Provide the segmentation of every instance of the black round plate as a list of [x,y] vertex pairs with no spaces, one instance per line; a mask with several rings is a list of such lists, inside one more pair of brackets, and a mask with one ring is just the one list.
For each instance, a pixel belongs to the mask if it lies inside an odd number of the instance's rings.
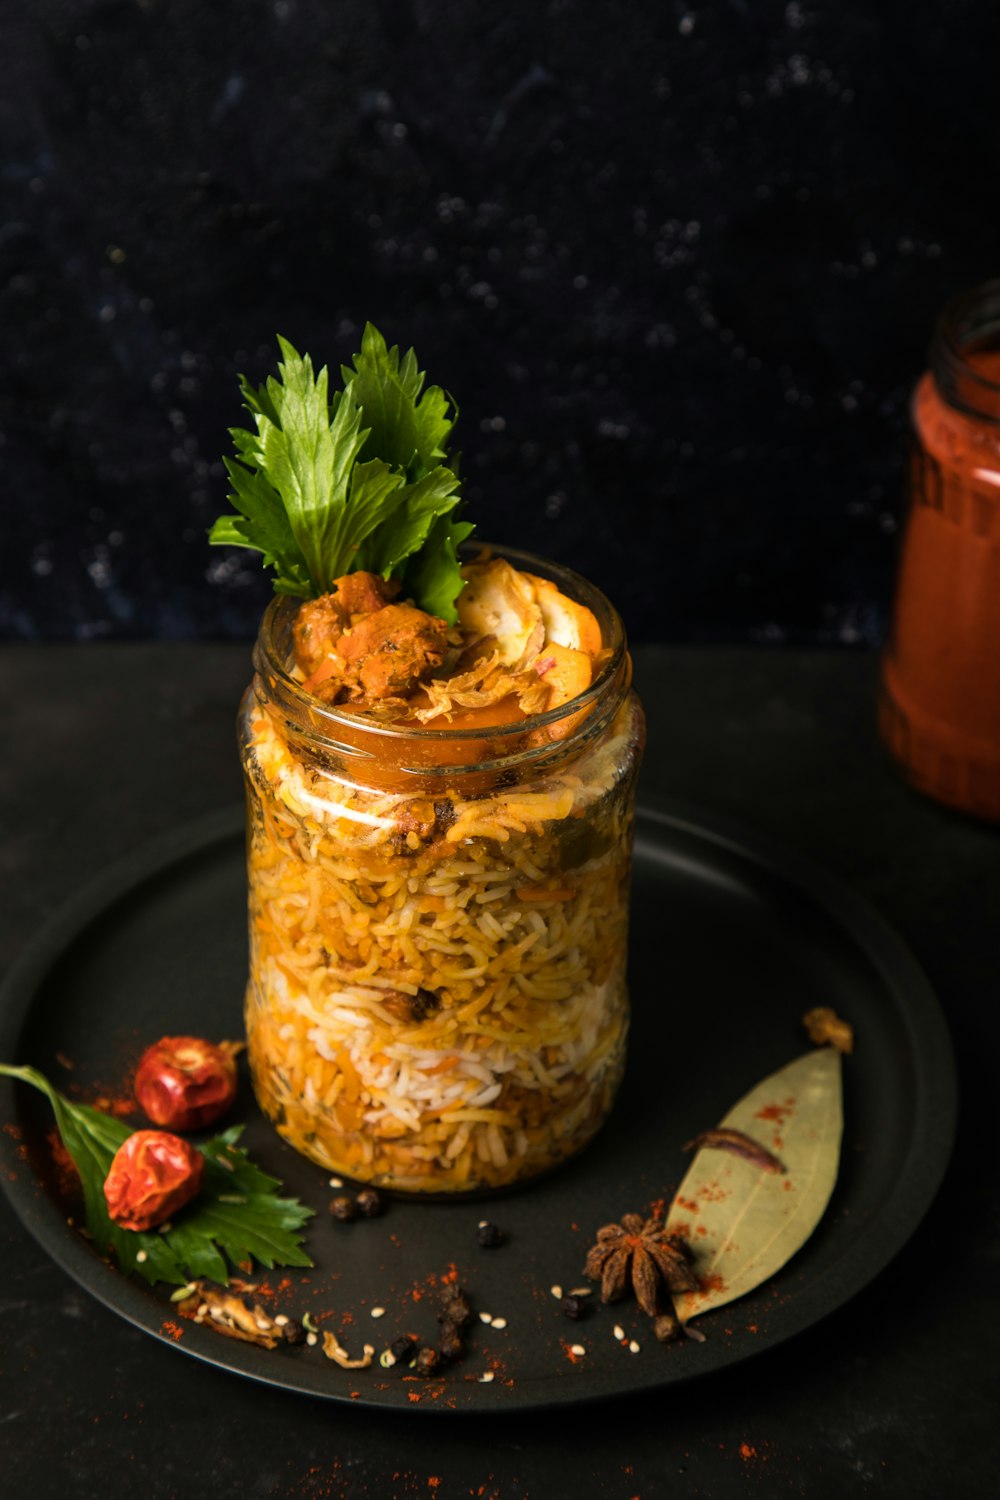
[[[41,1095],[0,1078],[0,1119],[18,1127],[22,1146],[0,1133],[0,1175],[26,1227],[71,1276],[120,1315],[184,1352],[259,1381],[334,1400],[409,1410],[511,1410],[551,1406],[665,1386],[725,1367],[789,1338],[839,1307],[887,1264],[914,1231],[940,1184],[953,1138],[957,1091],[949,1036],[927,982],[903,944],[857,897],[811,865],[702,814],[644,808],[638,813],[631,950],[633,1025],[626,1079],[612,1118],[590,1149],[549,1177],[486,1203],[389,1201],[383,1218],[344,1225],[328,1218],[328,1177],[287,1147],[260,1116],[245,1080],[237,1111],[251,1155],[319,1213],[308,1231],[315,1270],[269,1272],[275,1310],[323,1315],[353,1354],[367,1340],[381,1350],[404,1330],[433,1342],[439,1278],[454,1267],[478,1310],[507,1320],[500,1330],[476,1320],[466,1356],[433,1384],[378,1367],[346,1373],[314,1348],[261,1350],[185,1322],[179,1340],[167,1293],[126,1278],[100,1259],[71,1226],[47,1170],[51,1115]],[[806,1049],[801,1013],[818,1003],[832,1006],[855,1026],[857,1046],[845,1067],[845,1134],[840,1177],[827,1214],[811,1240],[778,1276],[742,1300],[699,1319],[707,1342],[658,1346],[636,1305],[596,1306],[582,1322],[567,1321],[549,1289],[579,1285],[584,1255],[599,1225],[671,1195],[687,1165],[680,1145],[717,1119],[757,1081]],[[120,1089],[142,1048],[163,1033],[239,1036],[246,961],[244,854],[241,817],[234,811],[191,826],[133,857],[80,894],[33,943],[4,986],[0,1016],[0,1057],[34,1064],[65,1090]],[[505,1243],[491,1251],[478,1246],[475,1229],[484,1216],[503,1227]],[[616,1322],[642,1346],[635,1355],[612,1337]]]

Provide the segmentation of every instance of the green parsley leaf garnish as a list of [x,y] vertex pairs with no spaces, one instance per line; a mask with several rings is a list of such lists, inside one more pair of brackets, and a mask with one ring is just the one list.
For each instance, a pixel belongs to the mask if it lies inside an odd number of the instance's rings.
[[235,515],[220,516],[208,534],[212,545],[239,545],[261,552],[265,566],[273,567],[275,591],[307,599],[327,592],[335,578],[361,569],[399,580],[418,606],[455,623],[454,601],[462,586],[455,546],[474,528],[456,519],[460,486],[455,464],[447,455],[454,422],[453,403],[440,386],[427,386],[412,349],[402,355],[369,323],[352,365],[342,367],[343,388],[330,393],[327,367],[315,374],[312,361],[279,336],[279,374],[257,389],[241,376],[241,391],[255,429],[231,429],[237,458],[226,460]]
[[184,1285],[200,1277],[227,1284],[230,1264],[234,1267],[253,1259],[268,1269],[281,1265],[308,1267],[313,1264],[303,1249],[300,1230],[314,1212],[294,1199],[275,1196],[281,1183],[260,1170],[237,1144],[243,1128],[235,1125],[198,1147],[206,1162],[202,1192],[165,1230],[132,1231],[115,1224],[109,1217],[102,1188],[117,1150],[134,1131],[127,1124],[95,1108],[69,1101],[37,1069],[0,1064],[0,1073],[32,1085],[46,1095],[52,1105],[59,1134],[79,1173],[83,1192],[87,1232],[101,1254],[113,1250],[122,1271],[139,1273],[147,1281]]

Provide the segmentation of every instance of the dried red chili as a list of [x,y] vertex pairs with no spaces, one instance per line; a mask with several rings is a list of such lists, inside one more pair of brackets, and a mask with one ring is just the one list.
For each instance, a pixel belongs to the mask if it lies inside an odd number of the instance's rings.
[[182,1036],[161,1038],[143,1053],[136,1072],[134,1086],[135,1097],[144,1112],[156,1125],[182,1131],[202,1129],[215,1122],[230,1108],[235,1098],[237,1083],[235,1056],[240,1046],[226,1042],[216,1044],[201,1038]]
[[192,1145],[176,1136],[163,1131],[139,1130],[129,1136],[116,1153],[104,1184],[104,1193],[111,1219],[124,1228],[137,1231],[147,1230],[167,1221],[199,1193],[204,1175],[204,1158]]

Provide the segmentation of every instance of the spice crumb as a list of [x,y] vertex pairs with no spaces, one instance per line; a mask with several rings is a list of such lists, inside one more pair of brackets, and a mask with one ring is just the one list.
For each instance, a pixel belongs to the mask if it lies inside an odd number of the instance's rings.
[[637,1354],[640,1350],[640,1344],[634,1339],[629,1342],[628,1347],[630,1353]]
[[585,1355],[586,1351],[585,1345],[577,1344],[570,1345],[570,1353],[576,1356],[580,1356]]
[[490,1383],[495,1379],[494,1371],[488,1370],[479,1376],[479,1383]]
[[614,1339],[620,1342],[625,1339],[625,1332],[621,1325],[616,1324],[612,1330]]
[[563,1295],[563,1290],[561,1286],[557,1284],[555,1284],[550,1287],[550,1292],[553,1297],[558,1300],[561,1300]]
[[487,1312],[480,1312],[479,1316],[482,1323],[487,1324],[492,1324],[493,1318],[491,1314]]
[[374,1320],[382,1317],[385,1315],[386,1309],[380,1306],[372,1307],[370,1315]]
[[495,1329],[504,1329],[507,1325],[507,1320],[502,1317],[494,1317],[491,1322],[491,1326]]

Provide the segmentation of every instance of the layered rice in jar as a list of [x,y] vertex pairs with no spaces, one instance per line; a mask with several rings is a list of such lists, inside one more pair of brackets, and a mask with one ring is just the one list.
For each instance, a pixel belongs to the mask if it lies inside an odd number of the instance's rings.
[[623,1072],[627,1027],[626,950],[633,800],[643,732],[619,619],[602,595],[566,571],[509,555],[470,566],[456,629],[434,638],[390,598],[361,598],[365,574],[313,604],[277,601],[266,615],[240,720],[247,788],[251,959],[246,1014],[251,1069],[260,1106],[294,1148],[336,1173],[404,1191],[433,1194],[495,1189],[547,1170],[585,1145],[606,1118]]

